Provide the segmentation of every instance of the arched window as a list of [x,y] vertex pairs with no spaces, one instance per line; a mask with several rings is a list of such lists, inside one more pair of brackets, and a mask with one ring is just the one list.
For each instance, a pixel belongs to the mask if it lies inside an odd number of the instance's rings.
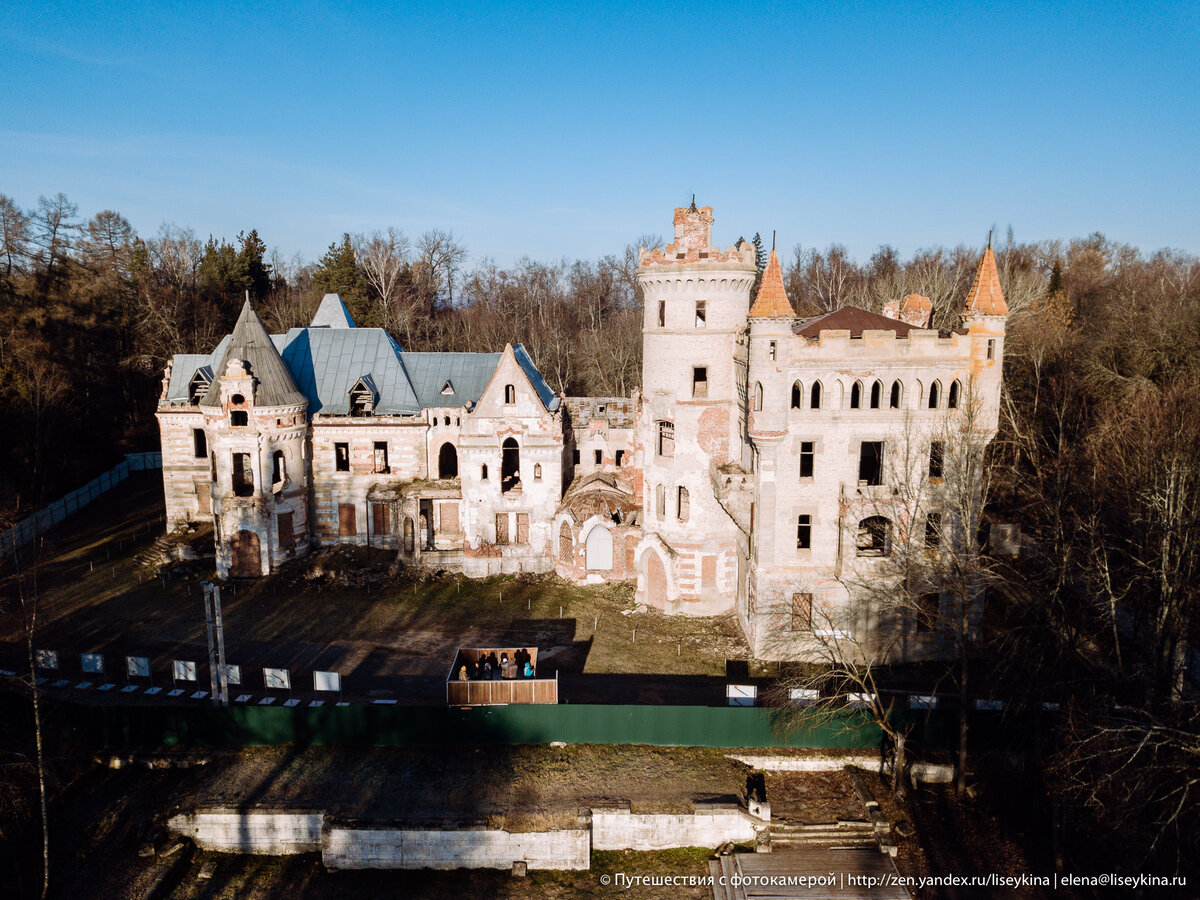
[[481,467],[481,480],[486,481],[488,480],[488,467],[485,463]]
[[534,481],[540,481],[542,477],[542,469],[541,464],[535,464],[534,469]]
[[[458,469],[457,452],[454,444],[448,441],[441,445],[438,456],[438,478],[443,479],[458,478]],[[486,474],[482,477],[486,479]]]
[[817,410],[821,409],[822,395],[822,387],[820,382],[818,380],[812,384],[810,395],[810,409]]
[[272,455],[272,484],[278,484],[286,478],[284,452],[281,450],[275,450]]
[[947,403],[948,408],[955,409],[958,407],[960,392],[960,382],[956,379],[950,386],[948,394]]
[[517,441],[512,437],[504,439],[502,448],[501,491],[507,492],[520,486],[520,474],[519,447]]
[[860,382],[856,381],[852,387],[850,398],[850,409],[861,409],[862,386]]
[[573,539],[571,529],[569,523],[565,520],[561,523],[559,538],[559,558],[570,562],[573,558]]
[[677,517],[680,522],[687,522],[690,517],[690,498],[687,488],[679,485],[677,495]]
[[448,426],[450,425],[450,421],[449,416],[444,416],[443,419],[443,424],[444,426]]
[[891,536],[892,524],[885,516],[872,516],[859,521],[856,546],[858,557],[882,557],[889,556],[891,552]]
[[900,381],[896,379],[893,383],[890,390],[889,407],[893,409],[899,409],[901,405],[902,386]]
[[515,392],[515,386],[511,384],[505,385],[504,394],[505,398],[504,401],[506,405],[510,405],[515,404],[516,397]]
[[928,402],[928,408],[933,409],[937,409],[939,406],[940,383],[935,380],[930,387]]
[[756,383],[753,396],[753,411],[761,411],[763,406],[763,388],[761,383]]
[[792,409],[801,409],[802,386],[798,381],[793,384],[791,392],[791,401],[790,405]]
[[870,409],[878,409],[881,407],[882,395],[882,383],[877,380],[872,384],[870,396]]

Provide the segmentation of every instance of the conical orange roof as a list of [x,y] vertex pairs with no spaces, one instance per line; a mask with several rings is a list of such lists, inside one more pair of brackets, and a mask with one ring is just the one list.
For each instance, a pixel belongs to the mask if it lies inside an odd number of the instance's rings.
[[749,317],[762,318],[795,318],[795,313],[789,302],[782,277],[781,266],[776,252],[773,247],[756,297],[748,314]]
[[979,265],[974,282],[967,296],[966,303],[966,310],[990,316],[1006,316],[1009,310],[1003,294],[994,254],[989,243]]

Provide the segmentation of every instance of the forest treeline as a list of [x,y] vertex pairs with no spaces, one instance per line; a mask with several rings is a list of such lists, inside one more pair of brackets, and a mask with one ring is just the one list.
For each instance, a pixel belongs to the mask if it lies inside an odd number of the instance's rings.
[[[1001,434],[991,447],[993,519],[1018,523],[1025,538],[1023,552],[988,605],[984,637],[977,648],[997,695],[1037,702],[1059,698],[1067,705],[1067,725],[1054,737],[1039,775],[1059,811],[1096,852],[1128,865],[1199,860],[1200,738],[1185,683],[1196,635],[1200,569],[1200,259],[1170,249],[1147,253],[1098,235],[1018,244],[1010,234],[994,246],[1009,306]],[[394,230],[338,237],[315,263],[284,259],[253,228],[232,239],[198,237],[191,229],[165,226],[152,236],[139,236],[118,212],[102,211],[86,221],[61,193],[26,210],[0,194],[0,410],[8,437],[0,446],[0,508],[10,520],[28,512],[114,463],[125,449],[153,449],[158,441],[153,411],[165,362],[175,352],[209,352],[231,327],[247,292],[272,332],[305,324],[325,292],[341,293],[358,324],[386,328],[406,350],[494,351],[506,342],[523,343],[553,388],[570,394],[627,395],[640,384],[641,316],[636,278],[637,248],[662,242],[651,234],[597,261],[474,261],[451,233],[434,229],[412,239]],[[982,248],[929,249],[905,258],[888,246],[859,263],[835,244],[825,249],[796,248],[785,260],[785,280],[797,313],[810,316],[848,305],[879,311],[887,300],[915,292],[931,298],[938,327],[954,327]]]

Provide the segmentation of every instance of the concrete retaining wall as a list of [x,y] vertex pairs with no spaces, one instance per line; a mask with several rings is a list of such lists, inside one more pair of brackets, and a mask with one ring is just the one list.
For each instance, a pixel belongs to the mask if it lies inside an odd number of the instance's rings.
[[417,830],[342,827],[334,826],[328,830],[322,848],[322,861],[329,869],[438,869],[483,868],[510,869],[514,861],[524,861],[530,869],[588,869],[590,865],[589,833],[584,829],[531,833],[511,833],[500,830]]
[[321,850],[324,813],[320,811],[248,811],[216,809],[173,816],[168,822],[168,828],[171,832],[191,838],[198,847],[210,851],[275,855],[286,855]]
[[597,850],[654,850],[681,847],[716,847],[727,841],[738,843],[754,841],[756,833],[755,821],[735,804],[696,804],[693,814],[632,814],[628,808],[593,808],[592,813],[592,847]]

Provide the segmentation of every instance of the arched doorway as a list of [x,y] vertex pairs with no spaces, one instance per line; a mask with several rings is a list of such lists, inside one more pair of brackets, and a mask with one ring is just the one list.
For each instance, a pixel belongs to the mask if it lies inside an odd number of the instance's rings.
[[656,553],[652,552],[648,554],[646,566],[646,604],[661,609],[665,608],[667,597],[667,581],[664,566]]
[[231,541],[231,553],[232,557],[230,571],[231,577],[253,577],[260,576],[262,572],[260,549],[260,541],[258,535],[248,530],[241,530],[234,535]]
[[586,540],[586,554],[587,570],[606,571],[613,569],[613,540],[611,532],[601,525],[595,525],[589,533]]
[[503,440],[502,448],[501,487],[503,493],[520,486],[519,446],[516,440],[510,437]]
[[454,478],[458,477],[458,468],[456,447],[448,441],[443,443],[439,451],[438,460],[438,478],[443,479]]

